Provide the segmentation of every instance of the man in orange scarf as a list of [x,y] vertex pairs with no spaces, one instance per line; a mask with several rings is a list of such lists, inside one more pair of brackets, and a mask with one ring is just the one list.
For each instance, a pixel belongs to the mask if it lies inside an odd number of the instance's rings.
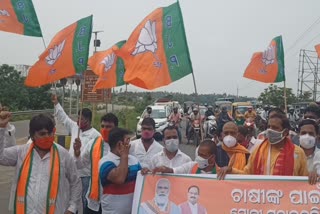
[[98,137],[88,142],[85,147],[82,153],[81,150],[81,142],[78,138],[74,144],[76,148],[75,152],[78,156],[75,155],[76,164],[78,169],[81,169],[87,166],[90,166],[91,173],[89,187],[86,196],[88,204],[83,213],[86,214],[101,214],[102,210],[100,204],[100,200],[102,193],[100,189],[99,170],[99,162],[101,158],[107,155],[110,150],[109,141],[109,134],[112,129],[118,126],[118,118],[112,113],[108,113],[101,117],[101,126],[100,130],[101,136]]
[[249,157],[250,153],[244,146],[240,145],[237,141],[238,129],[237,125],[233,122],[227,122],[223,127],[223,137],[224,135],[222,147],[227,153],[230,159],[229,162],[228,167],[237,169],[242,170],[246,166],[248,157]]
[[250,157],[247,164],[242,171],[234,168],[228,167],[222,168],[217,177],[224,180],[226,173],[237,174],[267,175],[294,176],[308,176],[308,171],[306,159],[304,152],[301,148],[293,144],[288,136],[289,132],[290,126],[288,119],[283,115],[279,114],[273,114],[269,119],[268,124],[268,128],[266,132],[267,139],[264,140],[253,152]]
[[13,180],[13,189],[15,193],[15,197],[11,198],[9,208],[10,209],[14,208],[14,213],[23,214],[30,213],[67,214],[71,214],[76,212],[81,200],[81,181],[78,175],[76,167],[73,159],[67,150],[54,142],[54,123],[48,115],[41,114],[33,117],[30,121],[29,132],[33,143],[4,148],[4,141],[7,124],[11,116],[9,112],[1,112],[0,119],[0,165],[11,166],[16,166],[16,175]]

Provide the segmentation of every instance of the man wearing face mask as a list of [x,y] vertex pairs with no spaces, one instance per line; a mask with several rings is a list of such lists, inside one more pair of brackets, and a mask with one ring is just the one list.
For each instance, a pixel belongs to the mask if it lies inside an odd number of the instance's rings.
[[141,135],[141,139],[133,140],[135,141],[130,142],[131,146],[130,150],[130,154],[136,157],[143,168],[150,168],[151,166],[151,161],[153,156],[162,151],[163,151],[163,148],[161,144],[156,141],[153,137],[155,132],[155,123],[154,119],[150,118],[144,118],[141,124],[141,128],[142,132]]
[[230,159],[229,162],[228,167],[237,169],[241,170],[245,167],[250,154],[248,150],[237,142],[238,129],[237,125],[233,122],[227,122],[223,127],[223,135],[224,135],[222,147],[224,151],[226,151]]
[[308,176],[307,164],[305,155],[303,151],[300,147],[293,144],[288,136],[289,131],[290,127],[289,121],[285,115],[279,114],[275,114],[270,117],[268,123],[268,128],[266,132],[267,139],[262,142],[255,150],[251,155],[248,161],[248,163],[243,170],[238,170],[233,168],[227,167],[223,168],[220,172],[218,176],[220,179],[224,179],[226,173],[239,174],[266,175],[295,176]]
[[130,145],[130,135],[129,131],[124,129],[119,128],[115,128],[111,130],[109,137],[110,152],[99,161],[99,175],[102,187],[103,187],[103,193],[101,200],[102,213],[107,214],[131,214],[133,200],[133,196],[137,174],[141,167],[137,159],[133,156],[129,155]]
[[304,151],[307,158],[308,171],[310,172],[314,171],[314,159],[316,152],[320,151],[320,149],[316,148],[316,137],[318,134],[319,128],[317,124],[314,120],[306,119],[304,121],[303,119],[299,125],[299,138],[300,146]]
[[118,126],[118,119],[113,113],[108,113],[101,118],[101,127],[100,131],[101,135],[95,139],[91,140],[85,147],[82,153],[80,149],[81,147],[81,142],[77,142],[74,144],[80,144],[76,147],[78,147],[79,151],[77,152],[78,156],[75,156],[76,165],[78,169],[84,168],[84,167],[89,165],[91,170],[90,185],[86,194],[86,197],[88,201],[88,206],[83,213],[88,213],[92,214],[97,213],[101,213],[100,199],[101,197],[102,191],[99,192],[100,183],[99,176],[99,167],[98,163],[101,158],[107,155],[110,150],[109,141],[109,134],[112,129]]
[[[74,157],[80,156],[80,152],[84,152],[85,147],[91,140],[95,139],[101,135],[96,129],[91,126],[92,114],[90,109],[85,108],[78,112],[78,118],[79,118],[77,122],[73,121],[65,112],[59,103],[56,95],[52,95],[51,99],[54,105],[54,114],[56,117],[58,122],[63,124],[67,131],[67,132],[71,133],[71,144],[69,149],[69,153]],[[86,194],[88,190],[91,172],[90,174],[90,165],[87,166],[78,170],[79,175],[81,179],[82,185],[82,196],[83,210],[87,210],[87,205]],[[79,145],[82,145],[80,150]],[[81,117],[79,116],[81,111]],[[79,131],[80,128],[80,133]]]
[[23,214],[26,213],[35,213],[40,214],[44,213],[67,214],[75,213],[81,200],[81,184],[73,158],[70,155],[64,148],[54,142],[54,124],[51,118],[46,115],[42,114],[35,116],[30,120],[29,129],[29,133],[33,143],[4,148],[4,136],[8,122],[10,119],[10,113],[6,112],[4,117],[0,117],[0,165],[11,166],[16,166],[16,175],[13,181],[13,186],[10,199],[9,210],[15,209],[15,213]]
[[160,214],[164,213],[169,214],[179,214],[181,213],[179,207],[169,199],[170,189],[170,182],[169,180],[165,178],[160,178],[156,184],[155,197],[153,200],[151,200],[141,203],[139,211],[139,214]]
[[164,166],[170,167],[171,168],[180,166],[183,164],[191,161],[191,158],[187,155],[180,151],[179,146],[180,143],[178,137],[178,133],[177,128],[169,126],[163,130],[165,148],[159,153],[152,157],[150,170],[152,170],[157,167]]
[[156,167],[153,171],[154,174],[159,172],[160,173],[164,173],[185,174],[217,174],[217,171],[218,173],[220,169],[217,165],[215,160],[216,158],[217,151],[216,144],[211,141],[212,140],[206,139],[200,143],[198,151],[198,156],[196,156],[195,161],[186,163],[181,166],[173,168],[167,167],[166,166]]

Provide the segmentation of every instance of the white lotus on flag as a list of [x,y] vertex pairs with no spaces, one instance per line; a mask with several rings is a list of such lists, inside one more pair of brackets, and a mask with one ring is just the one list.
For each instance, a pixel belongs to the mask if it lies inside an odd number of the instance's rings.
[[156,30],[156,22],[151,22],[153,21],[148,20],[145,25],[141,30],[138,41],[137,41],[135,49],[132,53],[132,55],[135,55],[149,51],[153,53],[155,53],[158,47],[157,45]]
[[115,57],[116,57],[114,53],[110,54],[104,58],[101,62],[101,64],[104,64],[105,66],[104,71],[106,72],[111,69],[115,61]]
[[46,57],[46,61],[48,65],[52,66],[58,59],[61,55],[65,44],[65,40],[58,45],[55,45],[53,49],[52,47],[49,51],[50,52],[48,56]]
[[262,57],[262,61],[266,66],[274,63],[275,61],[276,54],[275,52],[275,48],[274,46],[270,46],[266,49],[268,50],[265,50]]
[[0,16],[10,16],[9,12],[8,11],[4,9],[5,10],[0,10]]

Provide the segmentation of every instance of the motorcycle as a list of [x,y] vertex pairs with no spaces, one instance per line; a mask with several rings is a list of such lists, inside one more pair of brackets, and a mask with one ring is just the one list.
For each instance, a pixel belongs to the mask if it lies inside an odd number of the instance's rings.
[[189,139],[190,141],[191,137],[193,138],[193,142],[197,147],[200,143],[201,133],[201,127],[200,120],[194,120],[192,124],[191,136],[188,139],[188,145],[189,143]]
[[215,133],[217,129],[217,125],[215,117],[212,115],[210,116],[209,116],[204,124],[205,136],[207,138],[212,138],[214,137],[214,133]]

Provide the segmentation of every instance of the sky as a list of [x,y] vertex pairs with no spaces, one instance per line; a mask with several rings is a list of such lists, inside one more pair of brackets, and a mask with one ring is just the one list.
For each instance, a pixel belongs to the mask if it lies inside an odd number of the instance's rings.
[[[237,94],[237,87],[239,95],[258,97],[269,84],[253,81],[242,77],[244,71],[250,60],[253,53],[259,51],[264,51],[274,37],[282,34],[285,53],[285,69],[287,81],[287,87],[292,88],[296,94],[298,81],[299,49],[315,50],[313,46],[320,43],[320,0],[270,0],[266,1],[256,0],[196,0],[180,0],[190,55],[193,66],[198,93],[218,93]],[[56,33],[77,20],[87,16],[93,14],[93,30],[102,30],[98,37],[101,41],[101,47],[97,50],[104,50],[109,48],[118,41],[127,39],[135,27],[150,13],[156,8],[171,5],[175,0],[57,0],[53,1],[45,0],[33,0],[34,4],[42,30],[45,41],[47,45]],[[0,32],[0,64],[20,64],[33,65],[44,50],[42,39]],[[187,93],[194,93],[192,76],[190,75],[170,85],[158,89],[158,91],[169,91]],[[136,91],[142,91],[138,88],[130,85],[129,90]],[[90,56],[93,52],[93,38],[92,36]],[[278,86],[284,86],[281,82]],[[306,31],[311,26],[310,30]]]

